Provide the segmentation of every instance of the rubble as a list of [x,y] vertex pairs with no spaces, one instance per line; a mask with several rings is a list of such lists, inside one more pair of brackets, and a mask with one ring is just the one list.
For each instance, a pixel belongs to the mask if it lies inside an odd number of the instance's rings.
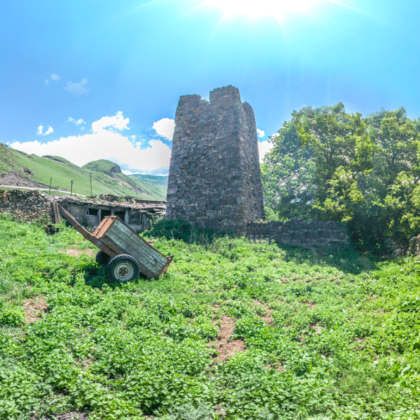
[[6,190],[0,189],[0,212],[12,214],[21,221],[33,221],[40,220],[45,214],[50,215],[51,213],[51,205],[53,198],[45,195],[36,190],[22,190],[18,189]]
[[[98,197],[90,197],[87,199],[75,196],[52,196],[41,193],[36,190],[13,189],[9,190],[4,190],[0,189],[0,213],[8,213],[20,220],[30,222],[42,219],[46,215],[48,215],[48,220],[54,222],[54,217],[53,204],[58,203],[75,216],[80,222],[85,224],[92,228],[98,225],[101,219],[100,212],[102,211],[103,215],[117,215],[121,217],[133,218],[137,219],[132,223],[138,230],[143,230],[150,226],[149,220],[165,216],[165,201],[140,200],[133,197],[119,197],[111,195],[102,195]],[[91,209],[96,210],[96,216],[90,212]]]

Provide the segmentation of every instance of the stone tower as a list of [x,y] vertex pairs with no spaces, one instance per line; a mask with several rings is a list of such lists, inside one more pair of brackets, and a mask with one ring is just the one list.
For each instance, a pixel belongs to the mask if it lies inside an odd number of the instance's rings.
[[249,104],[241,102],[239,90],[231,85],[213,90],[210,94],[210,101],[202,100],[199,95],[186,95],[180,97],[175,119],[176,126],[173,141],[168,184],[166,218],[187,220],[195,225],[210,227],[215,229],[244,233],[246,224],[252,221],[264,218],[262,185],[259,161],[257,129],[253,110]]

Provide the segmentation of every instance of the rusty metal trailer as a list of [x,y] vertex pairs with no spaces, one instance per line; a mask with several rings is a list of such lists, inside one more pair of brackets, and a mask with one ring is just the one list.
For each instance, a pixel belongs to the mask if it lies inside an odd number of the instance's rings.
[[165,274],[174,256],[166,257],[164,256],[135,232],[117,216],[108,216],[104,218],[93,234],[92,234],[79,224],[75,218],[61,206],[57,205],[59,211],[70,224],[88,240],[100,249],[96,257],[96,261],[101,264],[106,266],[106,274],[109,281],[123,283],[139,277],[140,273],[144,274],[147,278],[155,278]]

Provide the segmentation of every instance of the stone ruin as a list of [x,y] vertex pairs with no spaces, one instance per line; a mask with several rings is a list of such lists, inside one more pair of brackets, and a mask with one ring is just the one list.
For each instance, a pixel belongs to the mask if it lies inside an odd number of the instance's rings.
[[174,133],[168,183],[166,215],[166,219],[183,219],[195,225],[245,234],[247,223],[264,218],[263,195],[259,161],[257,129],[253,110],[248,103],[242,103],[239,91],[236,87],[228,86],[213,90],[210,94],[210,101],[204,100],[198,95],[187,95],[180,98],[175,117],[176,127]]
[[[286,222],[264,222],[263,193],[259,161],[257,129],[253,110],[248,103],[242,103],[238,89],[232,86],[228,86],[210,91],[210,101],[202,100],[199,95],[187,95],[180,98],[175,119],[176,125],[173,142],[168,184],[166,211],[166,219],[183,219],[196,225],[246,236],[253,240],[274,240],[277,244],[295,245],[310,249],[316,247],[342,247],[350,243],[346,228],[343,224],[317,221],[307,222],[297,219]],[[8,212],[24,220],[35,220],[48,212],[53,220],[52,203],[58,202],[84,224],[94,229],[106,215],[117,215],[137,231],[146,230],[150,225],[150,220],[164,216],[165,212],[164,202],[124,199],[108,195],[99,200],[92,198],[85,200],[73,197],[49,197],[38,192],[0,191],[0,212]]]
[[112,199],[116,196],[108,195],[103,195],[86,199],[74,196],[53,196],[47,195],[36,190],[26,190],[18,189],[4,190],[0,189],[0,213],[9,213],[19,220],[28,222],[39,221],[46,216],[49,221],[56,222],[53,207],[53,203],[58,203],[77,219],[78,222],[94,230],[106,216],[118,216],[133,229],[138,232],[149,229],[153,220],[163,217],[165,213],[165,203],[161,201],[142,200],[131,197],[119,198],[119,201]]
[[210,94],[210,101],[204,100],[198,95],[181,96],[177,108],[168,183],[166,215],[166,219],[183,219],[196,226],[209,227],[219,231],[231,232],[249,237],[254,240],[273,240],[278,244],[296,245],[310,249],[314,247],[342,247],[350,242],[345,226],[338,223],[316,221],[308,222],[296,219],[286,222],[264,222],[263,194],[259,160],[257,129],[253,110],[248,103],[242,103],[239,91],[236,87],[228,86],[213,90]]

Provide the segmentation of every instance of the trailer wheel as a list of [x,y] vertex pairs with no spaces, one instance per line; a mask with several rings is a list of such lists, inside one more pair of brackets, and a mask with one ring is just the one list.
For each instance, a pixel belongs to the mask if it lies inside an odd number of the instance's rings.
[[139,264],[136,259],[129,255],[121,254],[112,258],[109,262],[106,267],[106,275],[109,282],[113,282],[124,283],[138,278],[140,274],[140,268]]
[[101,250],[99,250],[96,255],[96,262],[101,265],[106,265],[109,261],[111,257],[103,251]]

